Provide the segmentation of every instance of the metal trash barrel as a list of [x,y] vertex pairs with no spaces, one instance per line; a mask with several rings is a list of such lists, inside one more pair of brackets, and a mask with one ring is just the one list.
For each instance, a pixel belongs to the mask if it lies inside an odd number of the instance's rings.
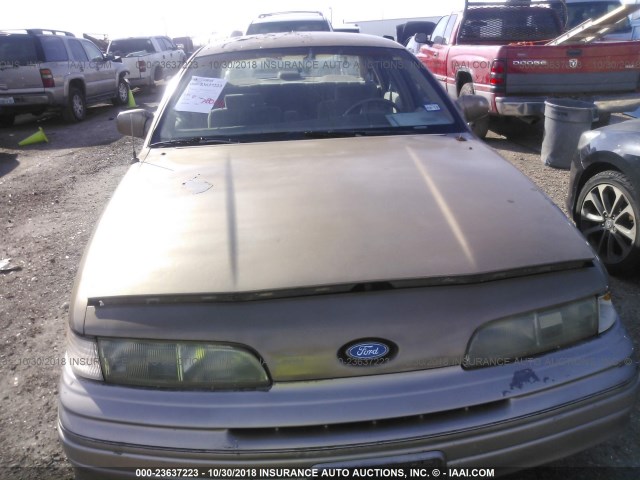
[[568,169],[577,150],[578,142],[582,133],[591,129],[594,114],[597,110],[594,104],[585,101],[570,99],[559,98],[546,100],[544,113],[545,117],[543,142],[542,143],[541,158],[544,164],[556,168]]

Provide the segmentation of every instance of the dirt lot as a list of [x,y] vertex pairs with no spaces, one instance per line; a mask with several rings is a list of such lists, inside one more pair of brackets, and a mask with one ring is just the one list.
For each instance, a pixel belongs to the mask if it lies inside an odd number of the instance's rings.
[[[64,353],[65,323],[73,280],[84,247],[103,207],[131,162],[131,139],[120,137],[115,128],[116,108],[107,105],[90,108],[87,121],[69,126],[56,117],[42,119],[22,118],[17,126],[0,130],[0,260],[9,258],[15,270],[0,275],[0,479],[72,479],[72,472],[58,443],[56,428],[56,400],[59,365]],[[523,472],[512,478],[590,478],[607,479],[640,478],[640,400],[625,433],[596,447],[556,463],[553,470]],[[528,134],[513,142],[493,133],[487,143],[529,176],[562,208],[568,185],[568,173],[543,166],[540,160],[541,128],[531,128]],[[624,280],[612,279],[614,301],[637,346],[640,342],[640,277]],[[18,148],[18,141],[33,133],[39,125],[43,127],[50,143]],[[151,110],[157,105],[157,94],[137,95],[138,104]],[[562,469],[565,467],[584,467],[580,469]]]

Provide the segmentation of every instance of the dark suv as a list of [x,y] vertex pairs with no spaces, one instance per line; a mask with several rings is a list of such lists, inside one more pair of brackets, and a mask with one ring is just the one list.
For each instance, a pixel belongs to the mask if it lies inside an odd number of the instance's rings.
[[128,84],[125,78],[128,72],[122,62],[111,56],[104,55],[95,44],[85,39],[77,38],[71,33],[52,30],[30,30],[20,31],[20,33],[0,32],[0,125],[7,126],[12,124],[16,115],[24,113],[40,114],[48,110],[61,110],[66,120],[73,122],[81,121],[85,118],[87,105],[111,100],[115,104],[125,104],[128,99]]

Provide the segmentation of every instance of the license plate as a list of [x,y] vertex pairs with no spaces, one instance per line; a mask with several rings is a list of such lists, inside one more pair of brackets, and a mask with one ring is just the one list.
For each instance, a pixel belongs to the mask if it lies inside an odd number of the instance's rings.
[[13,97],[0,97],[0,105],[12,105],[15,103]]

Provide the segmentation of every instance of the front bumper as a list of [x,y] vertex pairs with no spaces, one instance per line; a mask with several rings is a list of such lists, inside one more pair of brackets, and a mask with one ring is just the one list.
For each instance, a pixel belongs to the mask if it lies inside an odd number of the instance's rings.
[[[504,116],[531,117],[544,117],[544,105],[546,100],[552,97],[496,97],[495,102],[497,113]],[[620,113],[632,111],[640,106],[640,93],[631,93],[627,94],[606,95],[584,96],[569,96],[573,98],[595,104],[598,113]]]
[[[634,403],[639,383],[637,364],[631,360],[633,348],[620,323],[595,340],[537,358],[517,363],[468,371],[455,366],[431,370],[344,379],[276,384],[269,392],[183,392],[117,387],[76,378],[67,365],[61,379],[59,411],[59,435],[70,462],[76,467],[90,469],[92,479],[102,473],[109,477],[134,477],[134,468],[308,468],[322,464],[357,461],[374,464],[378,458],[432,452],[442,457],[451,468],[526,468],[548,462],[590,447],[623,428]],[[451,408],[441,408],[444,398]]]

